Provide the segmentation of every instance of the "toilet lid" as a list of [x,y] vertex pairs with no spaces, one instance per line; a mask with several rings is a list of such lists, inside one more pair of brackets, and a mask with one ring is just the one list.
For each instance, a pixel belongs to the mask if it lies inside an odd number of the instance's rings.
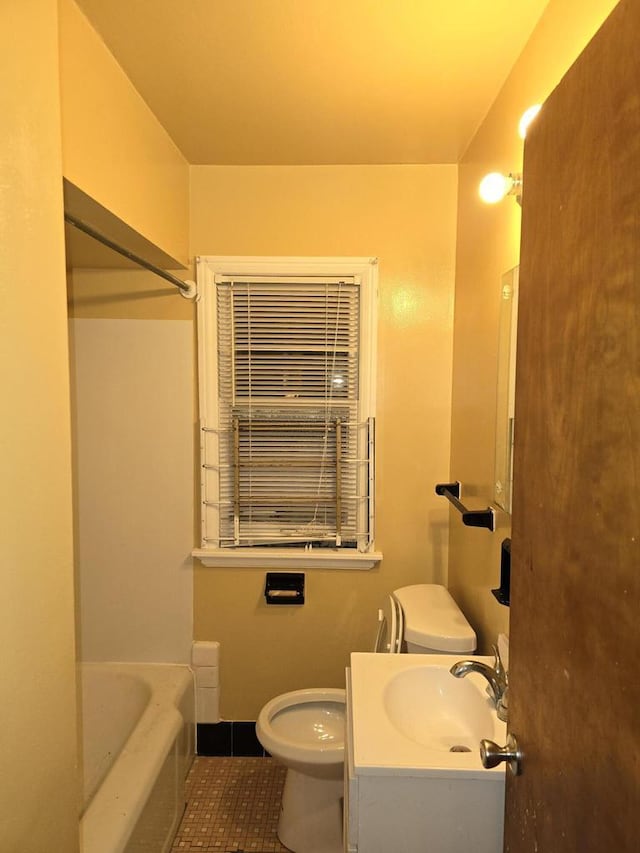
[[394,595],[400,604],[404,614],[405,627],[404,634],[406,641],[428,649],[445,653],[472,652],[476,649],[476,635],[448,591],[444,586],[432,584],[419,584],[401,588],[394,591]]

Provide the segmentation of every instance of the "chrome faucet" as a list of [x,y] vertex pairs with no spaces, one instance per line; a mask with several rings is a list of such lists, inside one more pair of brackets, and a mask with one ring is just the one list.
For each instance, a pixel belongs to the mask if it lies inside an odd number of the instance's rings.
[[455,663],[450,670],[451,674],[458,678],[464,677],[471,672],[479,673],[486,678],[489,686],[489,691],[495,703],[498,718],[502,721],[507,721],[508,713],[508,677],[501,660],[497,647],[493,645],[494,659],[494,665],[490,666],[480,661],[466,660]]

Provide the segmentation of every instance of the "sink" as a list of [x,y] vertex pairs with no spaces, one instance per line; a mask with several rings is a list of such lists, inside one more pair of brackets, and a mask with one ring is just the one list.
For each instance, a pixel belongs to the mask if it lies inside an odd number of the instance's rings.
[[[364,853],[463,853],[496,853],[503,848],[505,765],[483,769],[478,751],[481,738],[488,738],[502,745],[506,740],[506,724],[498,719],[493,702],[486,693],[487,681],[476,672],[458,680],[448,670],[465,655],[383,654],[353,653],[347,676],[347,719],[345,761],[345,812],[346,848]],[[492,665],[493,658],[473,656],[476,660]]]
[[477,750],[480,740],[493,730],[492,704],[486,693],[478,690],[478,685],[468,681],[454,678],[447,667],[430,665],[417,665],[394,674],[385,686],[383,694],[384,709],[390,722],[403,735],[415,742],[439,750],[465,752]]
[[[476,673],[470,673],[463,679],[456,679],[448,670],[465,655],[404,655],[352,653],[350,679],[352,740],[354,765],[357,772],[444,776],[504,780],[504,766],[499,766],[490,770],[483,768],[479,756],[479,741],[485,737],[503,744],[506,739],[506,724],[498,719],[493,702],[488,695],[486,679]],[[493,664],[491,657],[474,657],[477,661]]]

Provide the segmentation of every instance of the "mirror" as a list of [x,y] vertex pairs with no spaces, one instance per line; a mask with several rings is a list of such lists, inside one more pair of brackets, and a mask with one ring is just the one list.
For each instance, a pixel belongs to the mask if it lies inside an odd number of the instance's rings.
[[506,512],[511,513],[515,391],[515,379],[518,301],[518,279],[519,267],[515,267],[503,275],[501,282],[498,353],[496,427],[495,460],[495,479],[494,502]]

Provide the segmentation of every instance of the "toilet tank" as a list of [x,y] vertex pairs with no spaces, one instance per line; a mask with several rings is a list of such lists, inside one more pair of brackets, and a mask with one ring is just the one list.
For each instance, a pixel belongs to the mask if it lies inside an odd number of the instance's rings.
[[417,584],[396,589],[393,594],[403,610],[404,618],[404,638],[407,652],[425,654],[470,653],[476,649],[476,635],[447,589],[443,585],[429,584]]

